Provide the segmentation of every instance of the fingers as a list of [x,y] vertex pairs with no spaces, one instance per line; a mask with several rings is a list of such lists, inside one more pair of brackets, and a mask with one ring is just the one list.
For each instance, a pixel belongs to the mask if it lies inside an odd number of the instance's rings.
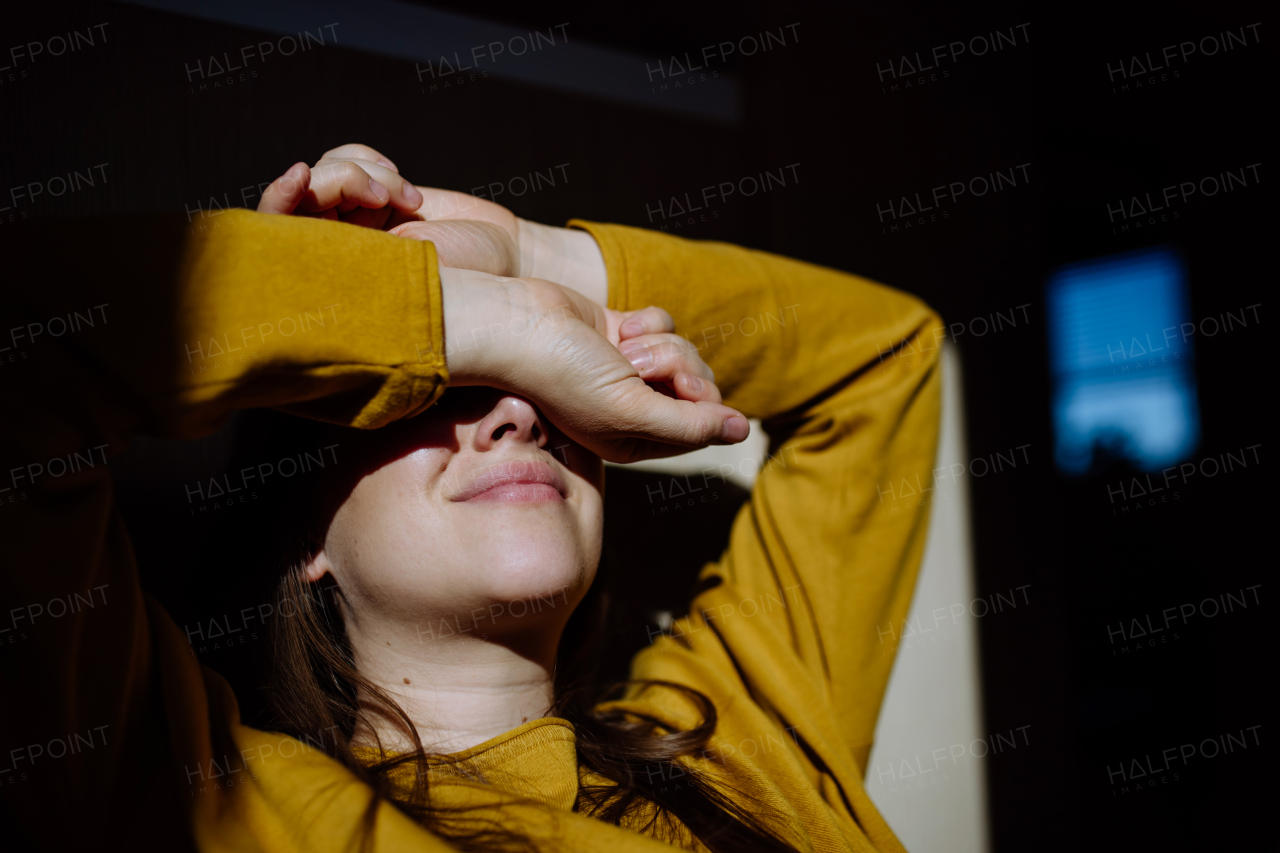
[[621,341],[641,335],[661,333],[670,333],[675,331],[675,326],[673,318],[666,310],[656,306],[650,306],[643,309],[625,313],[618,331]]
[[639,441],[645,444],[644,453],[652,457],[656,448],[662,446],[675,447],[674,452],[660,452],[656,454],[665,456],[714,444],[722,445],[738,443],[746,438],[751,427],[742,414],[718,402],[678,400],[664,396],[646,388],[648,395],[642,402],[642,419],[631,431],[633,435],[643,436]]
[[721,402],[722,398],[711,369],[701,358],[692,343],[676,334],[650,334],[624,341],[618,348],[646,382],[662,382],[668,384],[681,400]]
[[394,170],[372,161],[351,158],[344,160],[322,161],[320,168],[330,164],[346,163],[355,165],[368,174],[371,179],[390,191],[390,204],[397,209],[406,212],[414,212],[421,206],[424,200],[422,195],[412,183],[404,179]]
[[378,208],[384,207],[390,198],[389,190],[352,161],[331,161],[317,166],[312,175],[311,186],[299,208],[302,213],[322,213],[336,209],[344,202],[353,202],[355,206]]
[[414,186],[389,169],[370,161],[342,160],[322,160],[312,171],[311,187],[307,196],[299,206],[300,212],[313,214],[335,209],[340,213],[347,213],[359,207],[381,209],[389,204],[396,209],[408,211],[416,210],[422,202],[422,196]]
[[345,144],[324,153],[316,165],[327,160],[352,159],[369,161],[383,166],[397,173],[399,172],[398,167],[384,155],[369,146],[354,143]]
[[308,192],[311,179],[311,171],[304,162],[298,162],[289,168],[285,173],[270,184],[264,192],[257,209],[260,213],[287,215],[293,213]]

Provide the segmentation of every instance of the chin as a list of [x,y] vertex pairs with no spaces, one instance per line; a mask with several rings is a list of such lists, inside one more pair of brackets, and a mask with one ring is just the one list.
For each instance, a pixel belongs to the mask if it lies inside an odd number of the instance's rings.
[[466,561],[484,573],[484,588],[496,601],[511,600],[568,589],[572,599],[574,589],[585,589],[594,573],[600,557],[603,528],[602,513],[583,512],[568,502],[553,504],[523,503],[494,502],[485,506],[483,523],[473,527],[466,539],[473,558]]
[[472,565],[482,567],[483,579],[478,585],[491,608],[505,608],[518,614],[526,609],[519,602],[543,601],[540,613],[544,612],[553,600],[561,608],[575,604],[585,593],[594,577],[600,554],[599,541],[585,543],[567,530],[556,530],[544,522],[533,525],[513,524],[493,533]]

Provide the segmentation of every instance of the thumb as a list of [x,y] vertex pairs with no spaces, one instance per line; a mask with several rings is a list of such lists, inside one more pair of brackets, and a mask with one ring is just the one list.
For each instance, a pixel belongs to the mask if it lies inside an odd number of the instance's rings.
[[656,422],[661,422],[662,426],[654,431],[660,434],[653,436],[669,443],[683,444],[687,448],[699,448],[713,444],[736,444],[746,439],[750,430],[749,422],[740,412],[719,402],[705,401],[688,401],[654,392],[648,408]]
[[631,412],[619,426],[623,437],[605,443],[611,446],[596,452],[609,461],[626,462],[677,455],[711,445],[735,444],[747,439],[750,429],[747,419],[737,411],[722,404],[708,401],[696,402],[671,398],[645,387],[637,400],[624,408]]
[[264,192],[257,209],[261,213],[287,215],[293,213],[308,191],[311,179],[311,171],[305,162],[298,162],[289,168],[283,175],[272,182]]

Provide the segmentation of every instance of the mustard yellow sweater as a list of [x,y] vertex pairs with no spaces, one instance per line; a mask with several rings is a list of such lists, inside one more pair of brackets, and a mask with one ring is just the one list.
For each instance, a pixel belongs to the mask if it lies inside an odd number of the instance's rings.
[[[448,383],[434,246],[338,223],[233,211],[197,226],[167,215],[61,222],[5,230],[6,279],[0,312],[0,799],[18,830],[49,849],[333,851],[351,848],[370,790],[312,744],[244,726],[228,683],[198,662],[184,634],[139,584],[130,538],[115,507],[105,459],[125,448],[134,431],[176,439],[208,435],[233,409],[265,406],[361,427],[374,428],[430,407]],[[632,676],[680,681],[706,693],[721,712],[708,767],[769,805],[779,833],[802,851],[901,850],[864,790],[863,774],[890,665],[875,628],[905,618],[924,543],[928,509],[882,514],[876,487],[930,475],[938,425],[939,385],[935,359],[919,356],[938,341],[938,319],[916,299],[858,277],[730,245],[696,242],[620,226],[574,223],[594,234],[607,259],[611,308],[666,307],[712,365],[728,405],[765,422],[786,443],[773,447],[720,561],[707,565],[689,616],[633,659]],[[650,837],[575,813],[579,777],[571,725],[545,717],[457,755],[458,766],[483,772],[487,785],[450,773],[435,788],[442,801],[493,806],[498,819],[550,850],[634,853],[672,848]],[[377,850],[449,850],[449,846],[388,805],[377,818]],[[696,721],[686,703],[661,689],[616,701],[682,728]]]

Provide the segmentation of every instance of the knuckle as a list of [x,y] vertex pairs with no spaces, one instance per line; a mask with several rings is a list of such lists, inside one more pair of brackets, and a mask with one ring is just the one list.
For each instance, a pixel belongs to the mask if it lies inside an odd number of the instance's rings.
[[708,443],[716,436],[716,428],[713,419],[706,415],[700,414],[698,420],[698,426],[699,426],[697,438],[698,444],[703,445]]
[[699,445],[704,443],[704,437],[707,433],[708,425],[705,418],[695,403],[687,402],[680,407],[684,410],[684,422],[682,432],[682,440],[689,445]]
[[566,297],[565,293],[558,285],[544,280],[523,278],[515,280],[520,286],[531,307],[538,312],[550,312],[560,309],[571,310],[571,302]]
[[696,369],[699,364],[696,354],[692,353],[684,346],[677,344],[673,344],[671,350],[673,359],[677,359],[692,370]]

